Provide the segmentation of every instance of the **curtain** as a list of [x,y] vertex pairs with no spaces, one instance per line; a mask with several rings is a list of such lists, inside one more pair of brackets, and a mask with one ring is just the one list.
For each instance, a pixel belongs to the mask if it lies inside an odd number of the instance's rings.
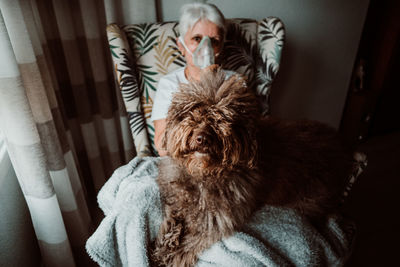
[[132,23],[155,21],[157,16],[154,3],[143,0],[127,1],[67,0],[0,0],[0,128],[3,133],[8,152],[29,210],[44,266],[89,266],[93,264],[88,257],[84,249],[85,242],[102,218],[97,207],[96,196],[99,190],[116,168],[128,162],[135,154],[124,106],[114,82],[113,71],[105,32],[106,24],[113,22]]

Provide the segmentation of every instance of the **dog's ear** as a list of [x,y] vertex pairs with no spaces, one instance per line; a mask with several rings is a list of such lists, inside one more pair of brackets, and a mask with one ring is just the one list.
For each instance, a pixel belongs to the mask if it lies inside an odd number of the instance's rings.
[[230,135],[222,139],[223,143],[224,150],[223,151],[222,164],[228,168],[233,167],[237,165],[246,166],[251,169],[256,166],[257,158],[258,144],[256,138],[256,125],[248,125],[248,127],[241,125],[236,125]]

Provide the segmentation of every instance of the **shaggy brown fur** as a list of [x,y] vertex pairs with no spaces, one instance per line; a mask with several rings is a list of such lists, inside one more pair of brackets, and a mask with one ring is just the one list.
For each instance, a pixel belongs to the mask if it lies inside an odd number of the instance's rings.
[[187,85],[182,84],[179,91],[174,97],[168,115],[164,144],[170,156],[161,160],[158,179],[165,212],[152,256],[155,264],[170,266],[194,266],[200,253],[222,238],[230,236],[243,225],[253,212],[265,204],[294,208],[306,216],[316,218],[330,211],[337,203],[344,188],[344,181],[350,172],[352,164],[351,153],[346,152],[338,141],[334,130],[323,124],[309,121],[291,122],[262,118],[256,96],[247,87],[242,77],[235,75],[225,80],[223,71],[218,68],[204,74],[200,82],[194,82]]

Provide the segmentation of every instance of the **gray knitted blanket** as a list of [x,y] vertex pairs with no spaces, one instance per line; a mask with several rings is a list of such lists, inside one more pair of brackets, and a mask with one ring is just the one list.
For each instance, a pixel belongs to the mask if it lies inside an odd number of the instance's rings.
[[[354,225],[337,215],[333,215],[326,219],[326,224],[318,230],[298,215],[294,211],[270,206],[265,206],[252,217],[242,232],[237,232],[232,236],[216,243],[201,255],[196,266],[225,266],[230,267],[241,266],[343,266],[350,253],[354,238]],[[86,249],[91,258],[101,266],[149,266],[147,247],[156,236],[162,217],[161,203],[158,186],[155,180],[158,174],[157,165],[159,158],[148,157],[134,159],[128,164],[117,169],[98,194],[98,202],[105,215],[100,225],[88,240],[86,244]]]

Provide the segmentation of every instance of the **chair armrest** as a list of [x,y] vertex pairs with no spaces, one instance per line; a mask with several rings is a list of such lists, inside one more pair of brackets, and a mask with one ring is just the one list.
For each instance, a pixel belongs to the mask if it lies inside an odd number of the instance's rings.
[[152,155],[146,127],[146,122],[142,111],[140,97],[141,99],[141,93],[138,83],[133,55],[124,32],[117,24],[109,24],[106,30],[110,49],[113,62],[116,81],[120,89],[128,116],[132,134],[135,145],[137,156],[142,157]]

